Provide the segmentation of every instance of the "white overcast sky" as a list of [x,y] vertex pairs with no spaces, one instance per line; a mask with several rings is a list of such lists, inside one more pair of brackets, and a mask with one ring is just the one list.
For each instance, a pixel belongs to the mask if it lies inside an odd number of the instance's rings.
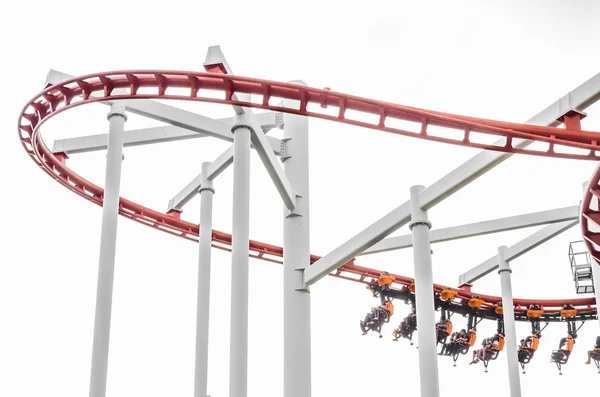
[[[17,117],[23,105],[42,88],[49,68],[77,75],[119,69],[201,70],[207,46],[220,44],[235,74],[279,81],[302,79],[311,86],[423,108],[522,123],[599,71],[600,3],[593,1],[312,1],[142,2],[109,0],[101,2],[31,0],[4,4],[0,19],[2,66],[1,163],[3,227],[0,249],[0,396],[80,397],[88,393],[101,215],[101,210],[48,178],[26,155],[17,138]],[[197,246],[120,217],[117,254],[107,397],[143,396],[153,397],[193,395]],[[478,152],[471,149],[446,146],[317,120],[310,121],[311,168],[311,252],[322,256],[406,200],[412,184],[429,185]],[[357,323],[375,302],[361,284],[326,277],[312,288],[313,396],[418,395],[418,351],[403,341],[392,343],[390,333],[410,308],[399,304],[382,340],[371,334],[362,337]],[[579,204],[582,184],[591,174],[595,163],[516,156],[429,211],[434,228]],[[228,145],[208,138],[125,150],[121,196],[164,211],[170,198],[200,171],[200,163],[213,160]],[[249,397],[282,396],[282,282],[280,265],[251,260]],[[566,331],[565,324],[551,325],[545,332],[538,352],[522,382],[523,396],[595,393],[600,378],[593,367],[582,364],[599,331],[597,322],[584,325],[562,378],[548,357]],[[575,297],[567,255],[569,242],[581,239],[576,227],[512,263],[515,297]],[[209,395],[225,397],[228,393],[230,254],[216,250],[213,254]],[[434,245],[434,281],[455,286],[459,274],[495,254],[497,246],[514,244],[535,230],[521,231]],[[482,366],[468,366],[468,357],[461,357],[456,369],[448,358],[438,360],[442,397],[467,393],[508,396],[506,359],[503,353],[484,375]],[[251,239],[282,244],[282,204],[256,154],[252,154]],[[43,135],[49,146],[56,137],[70,137],[108,132],[107,106],[93,105],[60,115],[46,125]],[[231,231],[232,172],[230,168],[216,180],[214,228]],[[411,251],[360,258],[358,263],[411,276],[413,271]],[[68,163],[74,170],[94,182],[103,185],[104,153],[72,156]],[[499,295],[499,277],[494,273],[474,285],[474,291]],[[233,114],[228,106],[182,105],[216,118]],[[583,127],[600,131],[600,106],[592,106]],[[200,204],[196,198],[185,209],[183,218],[197,222]],[[126,128],[152,127],[155,123],[131,115]],[[481,323],[478,341],[494,333],[495,323]],[[518,323],[519,337],[527,336],[529,325]],[[455,327],[463,327],[466,319],[456,318]]]

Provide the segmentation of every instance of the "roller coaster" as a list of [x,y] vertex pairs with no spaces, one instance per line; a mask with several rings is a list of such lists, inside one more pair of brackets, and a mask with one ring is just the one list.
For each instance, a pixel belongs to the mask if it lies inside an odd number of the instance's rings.
[[[107,220],[114,213],[154,229],[210,247],[231,252],[234,264],[241,271],[239,280],[232,280],[232,329],[247,329],[247,270],[243,275],[249,257],[284,264],[293,262],[285,287],[290,289],[286,302],[300,308],[308,298],[303,295],[312,284],[327,275],[364,284],[379,302],[360,324],[364,334],[373,331],[379,335],[394,313],[393,301],[403,301],[412,307],[410,314],[393,333],[393,339],[408,338],[411,344],[418,318],[421,332],[435,332],[435,341],[427,341],[442,347],[438,354],[452,357],[455,365],[460,355],[466,355],[476,345],[476,325],[483,319],[498,322],[497,334],[485,339],[481,349],[474,352],[472,364],[483,361],[485,369],[501,352],[517,345],[505,328],[508,325],[504,298],[473,292],[468,282],[456,288],[433,284],[433,309],[440,312],[440,321],[434,326],[419,312],[418,285],[428,286],[428,282],[357,265],[355,257],[412,219],[411,226],[431,227],[427,219],[415,220],[407,206],[402,206],[326,256],[310,255],[291,244],[287,248],[248,239],[243,201],[234,202],[234,233],[212,230],[210,216],[200,224],[181,219],[182,206],[198,192],[204,206],[213,190],[212,180],[233,162],[234,168],[234,197],[247,195],[247,169],[243,171],[251,145],[258,153],[284,202],[290,233],[298,233],[298,223],[307,214],[307,198],[302,196],[303,182],[293,164],[302,154],[292,145],[301,141],[297,137],[280,140],[265,136],[269,128],[285,128],[310,117],[392,134],[484,150],[498,157],[485,166],[488,169],[513,154],[591,161],[600,161],[600,133],[581,129],[582,110],[600,98],[600,74],[585,84],[594,84],[594,92],[545,121],[547,125],[519,124],[419,109],[336,92],[330,89],[312,88],[301,82],[285,83],[234,75],[217,47],[209,49],[204,71],[128,70],[87,74],[75,77],[51,70],[45,87],[27,102],[18,118],[18,136],[26,153],[41,170],[66,188],[98,206],[104,206],[101,256],[93,357],[91,396],[104,397],[108,346],[112,266],[114,266],[114,238],[110,231],[117,228]],[[204,135],[232,142],[232,148],[212,163],[205,163],[202,174],[173,199],[165,213],[118,196],[122,147],[163,138],[152,138],[159,131],[144,131],[147,136],[122,135],[127,112],[158,120],[168,125],[168,134],[178,134],[162,141]],[[516,356],[522,368],[533,358],[544,328],[540,324],[567,323],[566,335],[550,358],[562,374],[562,366],[567,363],[580,325],[599,319],[595,298],[514,299],[509,311],[511,319],[531,323],[531,335],[522,339]],[[41,128],[49,119],[77,107],[97,102],[111,107],[108,136],[92,138],[101,143],[78,149],[75,141],[50,149],[42,139]],[[584,192],[578,217],[584,242],[596,268],[600,260],[600,167],[595,170]],[[68,167],[69,154],[107,149],[106,188],[99,187]],[[303,363],[285,371],[285,396],[310,396],[310,363],[304,353],[285,348],[286,360]],[[232,106],[236,117],[227,121],[210,119],[163,103],[170,99]],[[236,353],[240,362],[231,363],[231,396],[245,396],[245,336],[232,335],[232,362]],[[197,395],[206,396],[206,359],[201,346],[207,343],[208,331],[198,326],[196,383]],[[446,192],[438,194],[429,188],[416,192],[421,210],[425,211],[462,186],[449,187]],[[292,330],[286,325],[286,338],[303,344],[311,339],[302,330]],[[453,332],[452,315],[468,317],[462,332]],[[199,316],[207,316],[207,291],[199,291]],[[600,346],[597,340],[590,356],[600,373]],[[274,116],[272,123],[251,112],[259,108]],[[201,270],[210,264],[210,254],[201,248]],[[486,171],[472,171],[471,181]],[[208,219],[208,233],[200,233]],[[534,142],[543,149],[528,148]],[[500,139],[492,144],[488,138]]]

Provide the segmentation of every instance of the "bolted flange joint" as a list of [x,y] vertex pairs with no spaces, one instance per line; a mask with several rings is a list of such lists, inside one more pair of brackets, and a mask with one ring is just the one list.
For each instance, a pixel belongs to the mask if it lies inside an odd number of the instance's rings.
[[413,227],[419,225],[426,225],[430,230],[432,226],[432,223],[428,220],[414,220],[416,221],[411,221],[408,226],[411,231]]
[[503,272],[507,272],[512,273],[512,269],[510,268],[501,268],[498,270],[498,274],[501,274]]
[[212,192],[212,194],[215,194],[215,189],[211,186],[201,186],[198,190],[198,194],[203,193],[201,192],[207,190]]
[[244,123],[237,123],[239,124],[235,124],[231,127],[231,131],[233,135],[234,134],[236,130],[241,128],[245,128],[251,131],[251,133],[254,133],[254,131],[252,127],[248,124]]
[[114,116],[119,116],[123,117],[126,122],[128,119],[126,112],[125,106],[122,104],[113,103],[111,107],[111,109],[107,115],[107,120],[109,120]]

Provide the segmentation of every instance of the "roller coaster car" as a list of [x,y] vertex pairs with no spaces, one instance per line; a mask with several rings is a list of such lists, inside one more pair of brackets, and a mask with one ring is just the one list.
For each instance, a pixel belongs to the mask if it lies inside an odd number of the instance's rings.
[[485,355],[482,361],[483,361],[486,373],[488,372],[487,369],[490,361],[496,360],[499,354],[503,349],[505,344],[505,340],[504,335],[500,334],[498,336],[498,343],[497,347],[493,347],[488,349],[486,349]]
[[366,323],[363,321],[361,321],[361,329],[363,325],[366,331],[373,331],[378,333],[380,338],[382,338],[381,331],[382,327],[384,323],[388,323],[391,315],[388,311],[383,309],[378,309],[378,317],[373,320]]
[[476,333],[474,329],[471,329],[467,334],[467,342],[463,344],[453,342],[452,340],[451,345],[452,346],[447,355],[451,355],[454,363],[453,366],[456,366],[456,362],[460,355],[465,355],[469,352],[470,348],[475,345],[476,339]]
[[551,357],[551,362],[555,363],[559,371],[559,375],[562,375],[562,365],[567,363],[574,346],[574,338],[570,335],[566,338],[561,339],[560,345],[559,349],[552,352]]
[[453,328],[452,322],[450,320],[446,320],[443,324],[439,322],[436,326],[437,341],[438,345],[440,343],[444,344],[447,340],[448,336],[452,334]]
[[413,333],[417,330],[417,320],[415,314],[412,313],[403,319],[401,323],[392,333],[394,341],[398,341],[399,338],[402,337],[409,339],[411,345],[413,345],[412,337]]
[[524,375],[525,373],[525,365],[529,363],[533,357],[538,347],[539,343],[538,335],[534,334],[526,338],[525,346],[521,346],[518,351],[518,360],[520,364]]

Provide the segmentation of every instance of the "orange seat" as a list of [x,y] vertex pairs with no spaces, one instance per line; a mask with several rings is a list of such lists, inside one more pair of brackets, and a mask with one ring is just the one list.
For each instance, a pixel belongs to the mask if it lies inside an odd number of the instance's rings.
[[498,305],[495,308],[495,313],[499,315],[503,315],[503,307]]
[[415,293],[415,284],[413,281],[412,283],[408,285],[408,288],[411,293]]
[[473,330],[471,330],[471,334],[469,336],[468,345],[470,346],[474,346],[476,341],[476,332]]
[[499,338],[497,351],[502,351],[505,345],[505,339],[504,335],[500,334],[499,333]]
[[564,350],[571,352],[572,352],[574,345],[574,341],[572,336],[570,335],[569,335],[567,340],[567,344],[565,349]]
[[389,301],[387,301],[385,305],[386,309],[390,314],[390,316],[394,314],[394,308],[393,304]]
[[453,328],[453,326],[450,320],[446,320],[446,327],[447,327],[446,331],[449,336],[452,332]]
[[539,339],[536,334],[532,335],[531,344],[531,349],[534,351],[536,351],[538,347],[539,343]]

